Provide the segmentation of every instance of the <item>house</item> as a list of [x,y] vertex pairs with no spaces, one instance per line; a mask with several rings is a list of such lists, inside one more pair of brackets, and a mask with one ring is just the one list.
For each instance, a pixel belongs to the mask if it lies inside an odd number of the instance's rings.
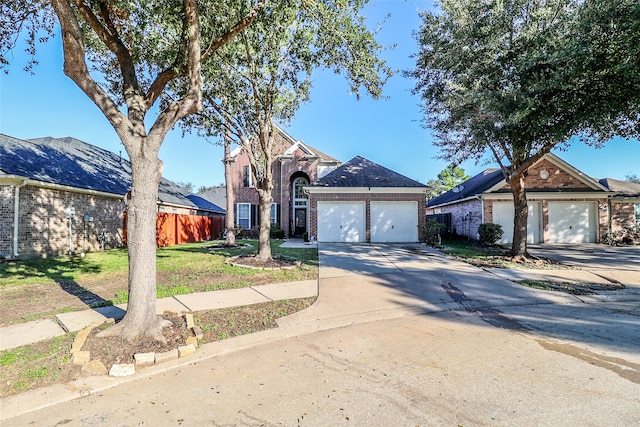
[[[527,223],[527,243],[578,243],[601,242],[606,234],[616,227],[634,222],[634,207],[637,211],[638,194],[627,188],[623,191],[618,191],[611,185],[615,180],[596,181],[552,153],[544,155],[527,170],[526,187],[529,213]],[[501,243],[511,243],[513,235],[514,208],[512,193],[500,169],[487,169],[445,193],[428,201],[427,214],[447,217],[452,232],[458,235],[476,239],[478,235],[478,226],[482,223],[496,223],[502,226],[504,233]]]
[[[339,166],[340,161],[292,137],[282,129],[276,126],[276,143],[275,158],[272,168],[274,182],[273,199],[270,217],[272,223],[282,228],[287,236],[301,236],[309,231],[309,203],[308,196],[303,189],[311,183],[316,181]],[[249,229],[259,225],[259,196],[254,184],[255,180],[247,153],[239,146],[231,154],[231,161],[230,165],[235,202],[234,208],[236,225],[243,229]]]
[[610,178],[605,178],[598,181],[604,186],[614,193],[609,199],[609,225],[608,229],[615,237],[628,228],[640,228],[640,183],[621,181]]
[[[131,185],[131,164],[119,155],[73,138],[42,138],[23,140],[0,134],[0,258],[8,258],[46,256],[123,246],[124,229],[123,225],[124,197]],[[162,179],[159,186],[158,211],[170,214],[194,214],[199,211],[219,215],[219,208],[213,211],[210,207],[200,207],[187,198],[185,193],[173,182]]]
[[210,188],[203,192],[200,192],[195,195],[200,198],[206,200],[206,201],[215,205],[226,210],[226,185],[219,185],[214,187]]
[[316,183],[304,188],[309,195],[310,219],[310,234],[316,236],[319,242],[417,242],[424,239],[426,220],[425,212],[427,187],[420,183],[362,157],[357,156],[321,178]]

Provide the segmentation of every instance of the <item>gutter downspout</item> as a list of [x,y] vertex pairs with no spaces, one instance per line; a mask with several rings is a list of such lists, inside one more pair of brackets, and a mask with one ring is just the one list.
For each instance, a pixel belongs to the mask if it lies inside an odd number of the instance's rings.
[[13,255],[15,259],[19,256],[18,247],[19,218],[19,206],[20,188],[28,184],[25,180],[21,183],[23,184],[15,185],[14,190],[15,190],[14,195],[14,209],[13,240]]

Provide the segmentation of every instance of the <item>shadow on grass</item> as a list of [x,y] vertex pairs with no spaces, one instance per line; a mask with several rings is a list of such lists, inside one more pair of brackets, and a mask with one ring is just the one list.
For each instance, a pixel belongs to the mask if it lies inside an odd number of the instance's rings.
[[24,279],[36,277],[48,278],[57,284],[62,290],[75,297],[90,307],[96,307],[110,305],[109,301],[92,292],[78,283],[74,275],[79,274],[95,274],[100,273],[102,269],[100,265],[96,263],[80,257],[61,257],[57,258],[36,259],[20,261],[11,261],[4,263],[0,263],[0,276],[10,279]]

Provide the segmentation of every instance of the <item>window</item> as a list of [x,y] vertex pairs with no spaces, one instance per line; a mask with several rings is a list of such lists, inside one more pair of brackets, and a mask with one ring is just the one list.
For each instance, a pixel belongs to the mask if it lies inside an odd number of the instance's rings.
[[640,203],[635,203],[634,206],[635,218],[636,226],[640,226]]
[[308,180],[302,177],[300,177],[295,179],[293,183],[294,205],[301,207],[306,207],[308,202],[308,194],[305,193],[303,187],[308,185]]
[[270,213],[270,218],[271,224],[276,224],[278,223],[277,212],[277,205],[276,203],[272,203]]
[[250,165],[247,165],[243,167],[243,179],[244,187],[254,187],[253,180],[253,176]]
[[251,205],[248,203],[237,203],[237,212],[236,225],[244,229],[250,229],[251,217]]

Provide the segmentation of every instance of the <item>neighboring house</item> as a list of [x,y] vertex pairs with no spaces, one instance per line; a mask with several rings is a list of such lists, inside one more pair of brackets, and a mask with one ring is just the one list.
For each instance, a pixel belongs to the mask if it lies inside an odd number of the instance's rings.
[[[293,138],[277,126],[277,147],[272,169],[274,182],[273,201],[270,217],[272,223],[281,227],[287,236],[300,236],[309,231],[309,204],[308,195],[303,189],[311,183],[316,181],[339,166],[341,162],[302,142]],[[259,198],[255,185],[255,178],[246,152],[239,146],[231,154],[231,161],[232,180],[235,202],[234,208],[236,225],[243,229],[249,229],[259,225]],[[206,194],[201,196],[211,200]]]
[[199,197],[219,207],[224,209],[226,213],[226,185],[220,185],[215,187],[211,188],[204,192],[200,192],[194,195]]
[[364,158],[357,156],[304,189],[309,193],[310,221],[310,235],[317,236],[318,242],[417,242],[424,239],[426,219],[425,211],[427,187],[422,184]]
[[196,215],[203,216],[225,216],[227,211],[223,208],[205,198],[200,196],[196,194],[191,194],[186,196],[197,208]]
[[[45,256],[123,246],[123,212],[125,208],[124,195],[129,191],[131,183],[131,164],[119,155],[70,137],[60,139],[51,137],[23,140],[0,134],[0,258]],[[194,214],[198,211],[216,213],[205,207],[199,207],[187,198],[185,193],[174,183],[162,178],[159,186],[158,211],[179,214]]]
[[615,234],[621,233],[625,228],[640,227],[640,183],[636,183],[616,180],[611,178],[605,178],[598,181],[604,186],[614,193],[609,200],[609,231]]
[[[598,181],[586,175],[550,152],[532,165],[527,172],[526,186],[529,214],[527,224],[527,243],[577,243],[600,242],[611,229],[635,222],[639,193],[626,188],[629,192],[616,190],[614,182],[619,185],[621,181],[609,180]],[[447,192],[428,201],[426,214],[448,216],[452,233],[477,239],[479,223],[494,223],[502,225],[504,235],[500,243],[511,243],[513,234],[514,209],[512,193],[500,169],[487,169]]]

